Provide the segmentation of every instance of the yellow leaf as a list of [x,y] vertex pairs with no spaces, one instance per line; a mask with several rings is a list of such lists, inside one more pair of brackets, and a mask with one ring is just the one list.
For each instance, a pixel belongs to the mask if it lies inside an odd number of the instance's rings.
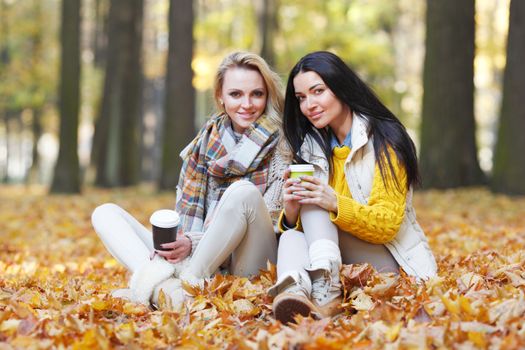
[[475,273],[471,272],[462,275],[459,279],[459,280],[463,286],[467,289],[473,288],[475,289],[483,284],[483,278],[479,275]]
[[217,297],[213,297],[211,300],[212,303],[216,306],[219,311],[229,311],[231,310],[230,305],[221,298]]
[[402,327],[402,323],[398,323],[394,325],[389,327],[386,331],[385,335],[386,339],[390,342],[392,342],[396,340],[399,334]]
[[108,308],[108,304],[105,301],[101,300],[97,300],[93,302],[92,301],[91,305],[94,310],[99,311],[105,310]]
[[109,342],[106,338],[102,336],[94,329],[89,329],[80,340],[75,342],[72,347],[73,350],[98,349],[109,349]]
[[211,308],[209,308],[195,312],[193,315],[197,318],[199,318],[205,320],[212,320],[218,317],[218,312],[216,308],[214,307]]
[[130,302],[126,302],[123,306],[123,307],[122,311],[126,314],[131,315],[137,315],[137,316],[145,314],[148,311],[146,306],[139,304]]
[[225,300],[228,302],[232,302],[234,294],[237,292],[240,286],[241,280],[240,278],[236,278],[233,282],[224,296],[224,300]]
[[505,275],[509,278],[513,286],[516,287],[525,286],[525,279],[524,279],[516,273],[514,272],[508,271],[504,271]]
[[0,331],[5,332],[16,332],[17,329],[22,320],[16,319],[11,319],[3,321],[0,325]]
[[115,331],[115,334],[120,341],[125,344],[131,341],[135,338],[135,328],[133,323],[126,323],[119,325]]
[[38,293],[34,293],[30,300],[30,304],[35,307],[40,307],[42,306],[41,295]]
[[238,315],[245,315],[245,316],[249,315],[253,316],[257,315],[260,311],[260,309],[255,306],[252,302],[246,299],[238,299],[233,302],[233,306],[234,312]]
[[469,340],[473,342],[477,347],[482,348],[486,348],[487,343],[486,342],[485,338],[485,334],[480,332],[468,332],[467,335]]
[[443,295],[440,296],[440,297],[447,310],[451,313],[455,315],[458,315],[460,311],[460,309],[457,303],[458,302],[453,301],[445,296]]
[[19,318],[24,319],[30,317],[37,317],[37,314],[31,306],[23,302],[14,302],[10,305],[13,311]]
[[366,287],[365,290],[368,293],[375,296],[382,296],[390,292],[392,292],[396,285],[399,280],[399,276],[397,275],[382,275],[381,278],[381,282],[377,284],[372,287]]
[[371,310],[374,306],[374,302],[373,302],[371,297],[365,293],[361,292],[357,294],[357,296],[351,302],[351,304],[356,310],[361,311],[367,311]]
[[463,296],[460,296],[459,299],[459,305],[461,310],[471,316],[474,316],[476,313],[473,309],[469,300],[469,299]]

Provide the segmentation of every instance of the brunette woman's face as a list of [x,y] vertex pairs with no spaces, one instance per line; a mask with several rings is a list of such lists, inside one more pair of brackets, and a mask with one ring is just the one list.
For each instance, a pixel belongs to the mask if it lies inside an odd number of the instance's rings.
[[265,110],[267,101],[267,90],[262,76],[258,71],[236,67],[228,69],[225,74],[222,86],[220,99],[223,103],[224,109],[232,121],[233,129],[237,132],[242,133],[255,121],[262,115]]
[[295,93],[297,99],[302,113],[316,129],[321,129],[329,125],[333,130],[337,130],[339,126],[344,124],[345,119],[349,117],[349,109],[335,95],[328,87],[320,76],[316,72],[310,71],[305,72],[301,72],[294,77],[293,82]]

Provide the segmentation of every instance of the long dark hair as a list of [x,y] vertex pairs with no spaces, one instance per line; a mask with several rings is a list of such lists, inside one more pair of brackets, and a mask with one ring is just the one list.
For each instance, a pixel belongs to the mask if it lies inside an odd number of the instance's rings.
[[317,73],[328,87],[340,101],[348,106],[354,114],[360,114],[367,118],[369,127],[368,136],[373,138],[374,151],[383,181],[387,184],[386,172],[388,167],[396,186],[400,186],[399,182],[395,175],[388,148],[390,147],[395,153],[401,165],[406,169],[407,177],[407,187],[420,184],[420,177],[415,146],[405,128],[394,114],[384,105],[370,88],[335,54],[324,51],[316,51],[305,56],[291,69],[286,88],[283,123],[284,135],[291,148],[296,162],[305,163],[299,154],[300,148],[308,134],[318,142],[330,164],[330,175],[333,168],[331,159],[330,134],[328,128],[317,130],[301,112],[298,99],[295,95],[293,80],[299,73],[311,71]]

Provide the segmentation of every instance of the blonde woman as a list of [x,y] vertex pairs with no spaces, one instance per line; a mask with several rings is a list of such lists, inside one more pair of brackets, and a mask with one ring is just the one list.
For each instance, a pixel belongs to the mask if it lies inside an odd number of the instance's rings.
[[[281,202],[283,181],[282,177],[287,165],[276,151],[279,138],[283,101],[280,79],[260,56],[245,52],[235,52],[224,58],[216,74],[214,92],[217,111],[201,129],[196,137],[181,153],[183,161],[177,193],[176,209],[181,218],[177,240],[163,245],[164,251],[154,251],[151,233],[121,208],[113,204],[104,204],[94,211],[92,218],[95,229],[111,254],[132,272],[129,288],[115,291],[112,295],[143,303],[156,302],[160,289],[170,297],[174,306],[179,305],[185,298],[179,277],[194,283],[198,283],[221,269],[232,274],[247,276],[254,274],[266,266],[267,259],[275,263],[277,241],[274,227],[282,206]],[[151,260],[152,253],[157,253]]]

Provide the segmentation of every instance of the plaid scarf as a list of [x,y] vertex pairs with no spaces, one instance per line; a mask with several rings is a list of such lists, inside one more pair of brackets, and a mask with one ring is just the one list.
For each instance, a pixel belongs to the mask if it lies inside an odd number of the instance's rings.
[[[176,208],[181,217],[180,233],[205,231],[216,205],[227,188],[236,181],[243,179],[252,182],[264,194],[267,183],[268,169],[273,151],[278,141],[278,126],[273,124],[264,114],[246,130],[239,141],[235,140],[230,118],[223,114],[211,118],[199,132],[195,139],[180,153],[184,160],[180,176],[178,188],[179,193]],[[210,186],[211,182],[218,186]]]

